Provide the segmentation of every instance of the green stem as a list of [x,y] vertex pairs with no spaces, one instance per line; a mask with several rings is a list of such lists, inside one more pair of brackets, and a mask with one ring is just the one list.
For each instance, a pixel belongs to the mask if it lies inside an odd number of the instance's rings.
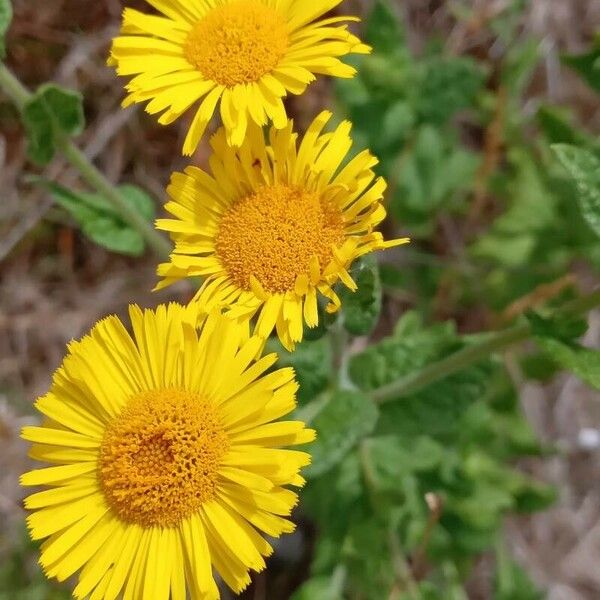
[[31,94],[15,76],[6,68],[4,64],[0,63],[0,87],[12,101],[21,112],[27,102],[31,97]]
[[[430,385],[483,360],[493,353],[499,352],[517,343],[527,340],[532,334],[531,327],[527,322],[499,332],[491,334],[483,342],[466,347],[443,359],[428,365],[421,370],[399,379],[376,390],[371,394],[374,401],[381,404],[391,402],[416,392]],[[561,314],[571,314],[575,315],[584,313],[600,305],[600,289],[590,294],[577,299],[565,305],[557,312]]]
[[[87,183],[110,202],[123,219],[127,223],[141,234],[148,245],[161,260],[169,256],[170,250],[170,243],[160,234],[134,209],[126,202],[118,190],[67,137],[62,134],[57,134],[56,141],[58,147],[68,161],[80,174]],[[31,99],[32,95],[12,73],[8,70],[4,64],[0,63],[0,87],[22,113],[27,102]]]
[[70,140],[62,136],[57,141],[57,145],[71,165],[77,169],[84,180],[110,202],[119,213],[125,222],[138,231],[159,258],[163,259],[168,257],[170,252],[170,243],[161,235],[143,218],[141,214],[125,201],[117,189],[111,183]]

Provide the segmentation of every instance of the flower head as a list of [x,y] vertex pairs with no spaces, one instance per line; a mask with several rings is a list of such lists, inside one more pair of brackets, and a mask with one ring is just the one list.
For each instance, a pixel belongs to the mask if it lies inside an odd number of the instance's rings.
[[325,112],[316,118],[299,145],[291,120],[285,129],[272,128],[267,143],[259,126],[249,126],[247,141],[238,150],[227,145],[225,132],[221,129],[211,140],[214,152],[210,162],[212,176],[194,166],[174,175],[168,191],[171,198],[165,208],[176,218],[157,220],[157,228],[170,232],[176,246],[169,262],[159,266],[160,288],[188,276],[201,276],[207,279],[195,298],[199,311],[208,313],[217,306],[226,307],[231,318],[243,320],[259,315],[255,332],[266,339],[275,327],[284,346],[290,350],[303,336],[303,323],[314,328],[318,323],[318,294],[329,299],[327,310],[334,313],[341,305],[333,286],[340,281],[354,291],[356,286],[348,271],[353,261],[366,253],[405,243],[407,239],[387,241],[374,229],[387,216],[381,201],[386,183],[371,170],[378,162],[368,151],[361,152],[341,167],[352,144],[349,123],[344,121],[332,133],[322,133],[332,114]]
[[309,463],[309,454],[281,448],[311,441],[315,433],[297,421],[276,421],[294,408],[296,387],[293,370],[283,369],[265,374],[278,358],[274,354],[256,360],[263,342],[232,320],[213,313],[197,329],[195,313],[176,304],[145,312],[134,306],[130,311],[134,334],[132,338],[116,316],[101,321],[80,342],[73,342],[48,394],[38,400],[36,406],[46,419],[41,427],[25,427],[21,436],[32,442],[31,457],[53,465],[23,474],[22,485],[49,487],[26,498],[29,531],[34,539],[44,538],[40,561],[47,575],[63,580],[81,569],[74,596],[113,600],[118,597],[162,600],[192,598],[211,600],[220,598],[212,567],[235,592],[241,591],[250,583],[249,570],[261,571],[272,549],[261,533],[276,537],[295,528],[288,518],[298,496],[284,485],[303,486],[299,470]]
[[184,144],[184,154],[192,155],[219,102],[221,115],[230,145],[241,146],[249,120],[263,126],[271,120],[278,129],[286,127],[287,119],[282,99],[289,93],[301,95],[318,74],[347,78],[355,75],[355,69],[343,63],[339,58],[350,53],[368,53],[371,49],[349,32],[343,22],[356,21],[353,17],[322,18],[324,14],[339,4],[341,0],[148,0],[162,15],[148,15],[133,9],[125,9],[121,35],[114,40],[109,63],[116,65],[118,75],[134,76],[127,86],[129,94],[124,103],[148,102],[146,110],[152,114],[162,113],[158,121],[163,124],[171,123],[196,104],[196,113]]

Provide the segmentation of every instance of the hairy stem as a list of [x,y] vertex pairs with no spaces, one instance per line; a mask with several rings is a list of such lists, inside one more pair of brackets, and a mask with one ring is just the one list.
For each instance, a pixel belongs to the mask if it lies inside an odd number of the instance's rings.
[[[67,137],[59,133],[56,136],[57,146],[71,165],[76,169],[87,183],[110,202],[126,223],[140,233],[148,245],[161,260],[168,256],[170,251],[170,245],[164,237],[134,209],[126,202],[118,190]],[[33,96],[12,73],[8,70],[4,64],[0,63],[0,89],[8,96],[21,113],[27,103]]]
[[[495,352],[500,352],[517,343],[527,340],[532,334],[531,326],[527,323],[523,323],[490,335],[484,340],[476,344],[464,348],[445,358],[430,364],[422,369],[379,388],[372,393],[372,397],[376,402],[381,404],[394,401],[411,394],[485,359]],[[600,289],[590,294],[577,299],[564,305],[557,313],[578,315],[600,305]]]

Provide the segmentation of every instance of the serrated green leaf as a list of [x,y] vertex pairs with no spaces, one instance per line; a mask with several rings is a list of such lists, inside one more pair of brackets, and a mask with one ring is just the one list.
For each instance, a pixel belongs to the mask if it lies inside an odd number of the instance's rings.
[[22,111],[22,118],[28,140],[28,156],[35,163],[43,166],[49,163],[55,155],[58,136],[64,135],[69,136],[78,135],[83,129],[85,122],[83,111],[82,96],[77,92],[65,89],[55,84],[44,84],[35,93],[26,103]]
[[375,5],[372,11],[366,21],[365,28],[365,39],[373,47],[374,51],[383,55],[395,54],[405,43],[405,35],[403,27],[397,15],[390,4],[389,0],[376,0]]
[[378,420],[379,412],[372,400],[359,392],[341,390],[333,393],[327,403],[311,424],[317,430],[317,439],[310,447],[310,452],[312,456],[312,465],[305,471],[309,477],[319,477],[336,466],[359,441],[373,431]]
[[539,337],[555,339],[564,342],[570,343],[584,335],[588,328],[588,322],[586,318],[576,315],[572,315],[567,313],[555,315],[549,318],[530,310],[526,315],[532,330],[533,335]]
[[471,247],[471,251],[474,256],[479,258],[490,259],[507,268],[515,268],[529,263],[536,246],[536,239],[533,234],[527,233],[517,235],[503,234],[499,232],[492,231],[477,240]]
[[342,291],[342,302],[344,318],[344,326],[349,333],[357,336],[368,335],[376,326],[381,312],[382,292],[378,266],[374,258],[370,257],[362,260],[351,273],[358,287],[357,291],[353,292],[347,289]]
[[4,59],[6,55],[5,36],[12,22],[13,12],[11,0],[0,0],[0,59]]
[[452,58],[441,56],[435,56],[422,64],[420,99],[418,106],[419,115],[424,122],[438,126],[444,125],[453,115],[462,110],[473,107],[478,93],[482,90],[485,79],[485,72],[480,64],[469,58],[465,57]]
[[563,55],[561,58],[562,62],[574,70],[594,89],[600,93],[600,43],[597,43],[596,47],[587,53],[576,55]]
[[475,174],[479,160],[475,155],[457,146],[443,136],[440,130],[430,125],[425,125],[419,129],[409,153],[405,156],[399,169],[390,176],[397,186],[393,207],[401,221],[411,220],[411,214],[429,216],[459,191],[467,189]]
[[579,192],[578,197],[580,208],[585,219],[596,234],[600,237],[600,160],[591,152],[578,147],[564,144],[557,144],[552,147],[561,162],[575,182]]
[[432,470],[438,467],[444,459],[445,448],[430,437],[426,436],[406,437],[392,434],[370,438],[364,441],[364,450],[368,455],[373,480],[372,483],[378,491],[393,491],[398,490],[402,479],[409,473]]
[[571,115],[561,107],[556,107],[544,105],[539,108],[536,118],[547,140],[552,144],[567,144],[585,146],[592,144],[592,137],[582,130],[576,128],[572,122]]
[[527,149],[514,148],[510,151],[509,160],[514,169],[514,176],[509,185],[507,191],[510,198],[510,208],[494,222],[494,231],[504,234],[515,235],[527,234],[547,227],[553,223],[556,217],[556,199],[546,185],[535,159]]
[[572,372],[579,378],[587,383],[594,388],[600,390],[600,351],[586,348],[575,344],[569,345],[555,339],[545,338],[537,338],[537,343],[550,357],[564,368]]
[[299,385],[298,398],[300,404],[304,404],[315,399],[320,393],[324,391],[331,379],[331,347],[328,339],[322,338],[316,341],[310,341],[306,340],[297,345],[294,352],[289,352],[285,350],[278,340],[273,339],[269,340],[269,350],[277,352],[279,356],[278,367],[285,367],[290,366],[294,368]]
[[[110,203],[98,194],[72,191],[56,183],[41,181],[37,183],[46,188],[52,195],[56,203],[65,209],[78,224],[85,235],[99,245],[111,251],[130,256],[139,256],[143,254],[145,247],[145,241],[139,232],[133,229],[123,221],[120,215]],[[129,204],[150,222],[154,217],[155,212],[153,200],[142,190],[133,185],[123,185],[118,188],[125,202]]]
[[[365,391],[372,391],[406,375],[430,362],[435,360],[460,347],[460,342],[457,337],[453,325],[449,322],[431,327],[427,329],[416,329],[417,325],[414,321],[414,313],[410,312],[407,317],[399,322],[398,327],[399,334],[385,339],[351,358],[349,366],[349,374],[353,382],[361,389]],[[408,333],[400,324],[411,324]]]
[[397,434],[412,436],[420,434],[430,435],[441,440],[452,440],[460,431],[461,416],[483,396],[488,385],[493,368],[489,362],[485,362],[481,365],[474,366],[448,377],[419,392],[381,406],[381,417],[378,430],[382,435]]

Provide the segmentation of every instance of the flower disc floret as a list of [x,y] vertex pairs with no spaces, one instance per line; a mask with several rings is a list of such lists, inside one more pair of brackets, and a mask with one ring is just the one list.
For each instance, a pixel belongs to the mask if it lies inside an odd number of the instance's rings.
[[229,448],[229,441],[213,405],[196,394],[176,389],[142,391],[129,401],[121,414],[108,425],[101,445],[99,466],[101,486],[109,504],[124,521],[145,526],[175,526],[201,507],[203,503],[214,499],[217,489],[219,464]]
[[282,15],[275,9],[254,0],[237,0],[230,3],[216,7],[198,22],[191,30],[185,44],[185,55],[191,64],[195,65],[203,76],[225,86],[230,87],[240,84],[257,82],[260,78],[274,69],[286,52],[289,43],[286,22]]
[[23,474],[21,485],[46,487],[26,497],[27,523],[32,539],[41,541],[40,563],[46,575],[64,582],[79,571],[74,597],[114,600],[118,598],[219,600],[220,594],[215,578],[216,573],[237,594],[251,583],[250,571],[261,572],[273,549],[264,536],[278,537],[295,529],[289,517],[299,497],[289,486],[301,487],[305,482],[299,471],[311,462],[309,454],[287,448],[312,441],[316,435],[301,422],[277,420],[295,409],[296,382],[292,368],[273,370],[277,355],[261,356],[264,340],[249,335],[248,324],[237,323],[217,312],[199,318],[195,308],[172,304],[153,311],[131,307],[132,335],[116,316],[102,320],[80,341],[72,342],[48,393],[35,403],[45,418],[42,425],[24,427],[22,437],[32,443],[29,456],[48,465]]
[[255,277],[266,291],[276,293],[293,291],[298,277],[304,275],[308,280],[311,264],[315,258],[322,264],[329,264],[333,257],[333,248],[343,242],[344,232],[341,212],[338,207],[322,200],[318,193],[304,190],[299,186],[277,184],[265,186],[234,204],[222,217],[216,239],[216,252],[231,278],[244,290],[251,290],[251,278]]
[[212,137],[211,175],[192,166],[183,173],[174,173],[168,192],[171,199],[165,207],[174,218],[157,220],[157,228],[170,232],[175,245],[170,261],[159,266],[158,273],[163,279],[156,288],[162,288],[186,277],[205,277],[205,282],[195,297],[195,304],[200,314],[221,307],[233,320],[256,319],[255,334],[266,339],[275,329],[284,347],[290,350],[303,338],[304,326],[315,327],[319,324],[319,298],[327,299],[325,310],[336,313],[342,303],[335,289],[341,283],[354,292],[358,288],[350,274],[351,263],[365,254],[406,243],[407,238],[385,241],[376,228],[387,215],[381,200],[387,184],[372,171],[378,161],[366,150],[346,160],[352,145],[350,122],[344,121],[332,131],[324,131],[332,113],[323,112],[313,122],[302,139],[298,138],[290,121],[285,129],[271,128],[268,139],[257,125],[249,125],[247,139],[240,149],[228,145],[224,128]]

